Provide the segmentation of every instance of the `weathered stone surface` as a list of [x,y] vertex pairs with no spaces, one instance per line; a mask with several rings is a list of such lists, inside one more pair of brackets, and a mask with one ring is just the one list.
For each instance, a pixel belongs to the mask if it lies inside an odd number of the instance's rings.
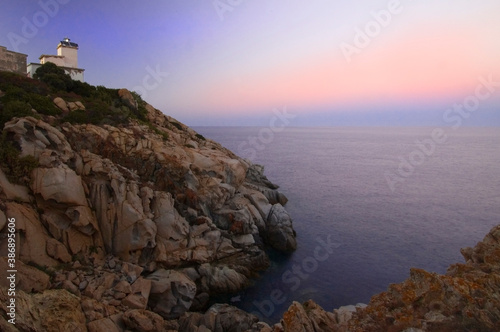
[[30,203],[31,199],[29,193],[29,188],[19,185],[10,183],[2,169],[0,169],[0,194],[9,200],[13,200],[20,201],[26,203]]
[[23,232],[24,238],[18,237],[17,245],[17,250],[20,260],[24,262],[33,262],[41,266],[55,266],[59,262],[46,254],[46,243],[50,236],[40,221],[38,213],[30,206],[7,201],[6,206],[6,213],[7,217],[11,217],[16,219],[16,232],[19,233]]
[[199,269],[199,273],[201,277],[201,282],[205,289],[211,290],[217,293],[229,293],[234,292],[242,288],[247,284],[248,280],[245,276],[234,270],[226,266],[213,266],[209,264],[202,264]]
[[[80,299],[65,290],[46,290],[42,293],[32,294],[27,294],[20,290],[16,292],[16,323],[15,327],[22,331],[43,331],[52,332],[69,331],[82,332],[87,331],[85,317],[80,306]],[[8,294],[3,286],[0,290],[0,310],[6,311],[6,303],[8,303]]]
[[99,320],[93,321],[87,324],[88,332],[119,332],[121,331],[113,321],[109,318],[104,318]]
[[137,103],[133,97],[132,93],[129,90],[125,89],[119,89],[118,92],[118,94],[124,103],[129,107],[135,110],[137,110],[138,106]]
[[69,112],[69,109],[65,100],[60,97],[55,97],[53,101],[56,106],[64,112]]
[[143,332],[149,332],[164,331],[165,324],[163,318],[159,315],[151,311],[134,309],[133,310],[129,310],[123,314],[122,318],[127,328],[134,331]]
[[248,331],[246,332],[260,331],[266,327],[268,327],[267,324],[259,324],[256,316],[247,313],[235,307],[225,304],[215,304],[208,309],[205,314],[193,313],[188,313],[182,316],[179,320],[180,331]]
[[291,217],[281,204],[278,203],[272,206],[266,221],[267,229],[265,235],[265,237],[271,246],[278,250],[287,252],[295,250],[297,246],[295,236],[295,231],[293,230]]
[[63,167],[57,168],[38,168],[33,171],[33,180],[32,189],[35,194],[39,194],[46,200],[53,200],[58,203],[65,204],[72,206],[76,205],[83,206],[87,205],[85,194],[82,184],[81,178],[71,169]]
[[[273,204],[266,198],[280,195],[262,173],[262,169],[236,156],[231,152],[146,103],[148,123],[132,120],[119,125],[69,124],[60,116],[49,116],[14,118],[6,123],[4,129],[7,138],[20,150],[21,156],[33,156],[38,163],[37,167],[22,179],[29,187],[10,184],[5,173],[0,170],[0,230],[5,228],[5,217],[16,217],[19,262],[31,262],[56,269],[50,286],[45,276],[26,280],[33,284],[40,278],[40,286],[26,285],[28,291],[43,291],[49,286],[78,295],[91,330],[126,328],[120,317],[127,308],[140,310],[151,308],[166,318],[176,319],[190,308],[196,295],[198,309],[206,308],[210,294],[241,290],[257,272],[269,264],[261,241],[269,231],[266,221]],[[82,102],[56,98],[54,102],[64,113],[86,109]],[[123,104],[135,113],[140,108],[130,91],[123,89],[118,92]],[[275,213],[276,225],[283,226],[281,216]],[[189,277],[178,270],[188,270]],[[79,259],[69,267],[71,259]],[[40,274],[32,270],[32,277]],[[197,296],[197,285],[202,288]],[[0,250],[6,247],[0,242]]]
[[194,282],[182,273],[172,270],[165,270],[161,269],[156,271],[146,278],[151,281],[151,289],[149,299],[149,305],[152,309],[155,312],[167,319],[177,318],[189,309],[196,294],[196,286]]
[[64,263],[68,263],[71,262],[72,258],[70,254],[68,252],[65,246],[54,238],[50,238],[46,240],[46,251],[49,256]]

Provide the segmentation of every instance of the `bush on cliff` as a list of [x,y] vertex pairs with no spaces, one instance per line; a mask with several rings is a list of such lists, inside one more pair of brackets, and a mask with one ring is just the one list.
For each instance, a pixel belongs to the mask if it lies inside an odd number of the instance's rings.
[[10,182],[20,184],[27,184],[27,182],[32,170],[38,167],[38,162],[35,157],[30,155],[22,157],[21,158],[19,149],[15,147],[13,142],[8,139],[4,133],[3,133],[0,140],[0,166],[6,175]]

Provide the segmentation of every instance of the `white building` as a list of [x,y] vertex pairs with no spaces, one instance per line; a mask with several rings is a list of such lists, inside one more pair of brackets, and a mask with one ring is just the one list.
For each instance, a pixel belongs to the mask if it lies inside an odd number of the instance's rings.
[[70,75],[73,80],[78,80],[84,82],[84,69],[78,68],[78,44],[71,42],[69,38],[64,38],[64,40],[60,42],[57,48],[57,55],[41,55],[39,59],[40,59],[40,63],[32,63],[28,64],[27,68],[28,76],[32,78],[39,67],[47,62],[51,62],[64,69],[66,73]]

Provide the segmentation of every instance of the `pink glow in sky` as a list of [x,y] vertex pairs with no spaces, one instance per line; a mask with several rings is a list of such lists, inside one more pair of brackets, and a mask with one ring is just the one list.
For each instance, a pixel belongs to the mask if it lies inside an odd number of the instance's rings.
[[[141,87],[151,68],[167,75],[162,75],[154,88],[146,91],[145,99],[166,113],[190,125],[245,124],[253,117],[266,123],[272,109],[285,105],[299,114],[305,123],[322,124],[331,115],[330,125],[335,125],[335,114],[347,116],[354,108],[368,112],[390,105],[408,109],[409,105],[438,103],[423,111],[444,112],[437,104],[456,102],[474,91],[480,77],[492,75],[500,82],[500,2],[496,0],[458,1],[364,0],[349,2],[319,0],[315,1],[242,0],[238,5],[229,5],[231,10],[217,12],[213,1],[178,0],[166,1],[154,0],[143,3],[131,2],[125,7],[121,1],[73,1],[59,5],[58,12],[27,41],[14,45],[9,37],[12,33],[22,35],[24,18],[30,20],[43,9],[34,1],[21,0],[4,4],[0,16],[0,45],[28,54],[30,62],[37,62],[40,54],[52,54],[61,38],[68,36],[80,45],[79,62],[89,83],[133,90]],[[398,9],[371,39],[369,45],[361,48],[347,60],[342,51],[342,44],[354,45],[357,29],[363,29],[375,20],[372,14],[391,9]],[[498,100],[493,98],[482,105],[487,110],[481,113],[484,123],[500,123]],[[322,113],[320,123],[310,117]]]

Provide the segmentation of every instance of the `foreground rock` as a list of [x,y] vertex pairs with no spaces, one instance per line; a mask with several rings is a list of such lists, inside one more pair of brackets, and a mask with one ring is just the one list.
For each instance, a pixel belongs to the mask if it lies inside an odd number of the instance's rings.
[[[20,157],[31,157],[33,168],[15,183],[5,170],[0,170],[0,252],[7,253],[7,218],[16,219],[17,256],[20,283],[17,288],[26,292],[19,299],[19,308],[20,324],[7,328],[44,332],[51,320],[44,321],[45,311],[50,309],[54,319],[61,318],[51,329],[77,331],[120,331],[127,330],[148,331],[178,329],[172,322],[191,310],[207,311],[210,295],[240,290],[270,264],[265,251],[265,245],[284,251],[293,251],[296,245],[291,218],[282,206],[287,200],[263,174],[263,168],[240,158],[217,143],[207,139],[147,104],[139,105],[130,92],[123,89],[116,93],[123,107],[133,111],[145,109],[146,120],[133,120],[117,125],[70,124],[52,116],[14,118],[4,124],[3,134],[7,141],[20,151]],[[68,103],[60,96],[53,100],[63,115],[92,108],[80,101]],[[42,302],[53,297],[59,298],[52,307],[43,307]],[[218,308],[217,317],[230,317]],[[6,318],[4,309],[0,321],[4,323]],[[1,288],[4,296],[6,287],[2,281]]]
[[402,283],[391,285],[387,291],[374,296],[367,306],[345,307],[330,313],[326,313],[310,300],[304,304],[294,303],[284,315],[281,323],[275,326],[275,331],[347,331],[351,332],[384,331],[500,331],[500,225],[492,229],[484,239],[473,248],[466,248],[461,251],[467,263],[452,265],[444,276],[418,269],[412,269],[409,278]]

